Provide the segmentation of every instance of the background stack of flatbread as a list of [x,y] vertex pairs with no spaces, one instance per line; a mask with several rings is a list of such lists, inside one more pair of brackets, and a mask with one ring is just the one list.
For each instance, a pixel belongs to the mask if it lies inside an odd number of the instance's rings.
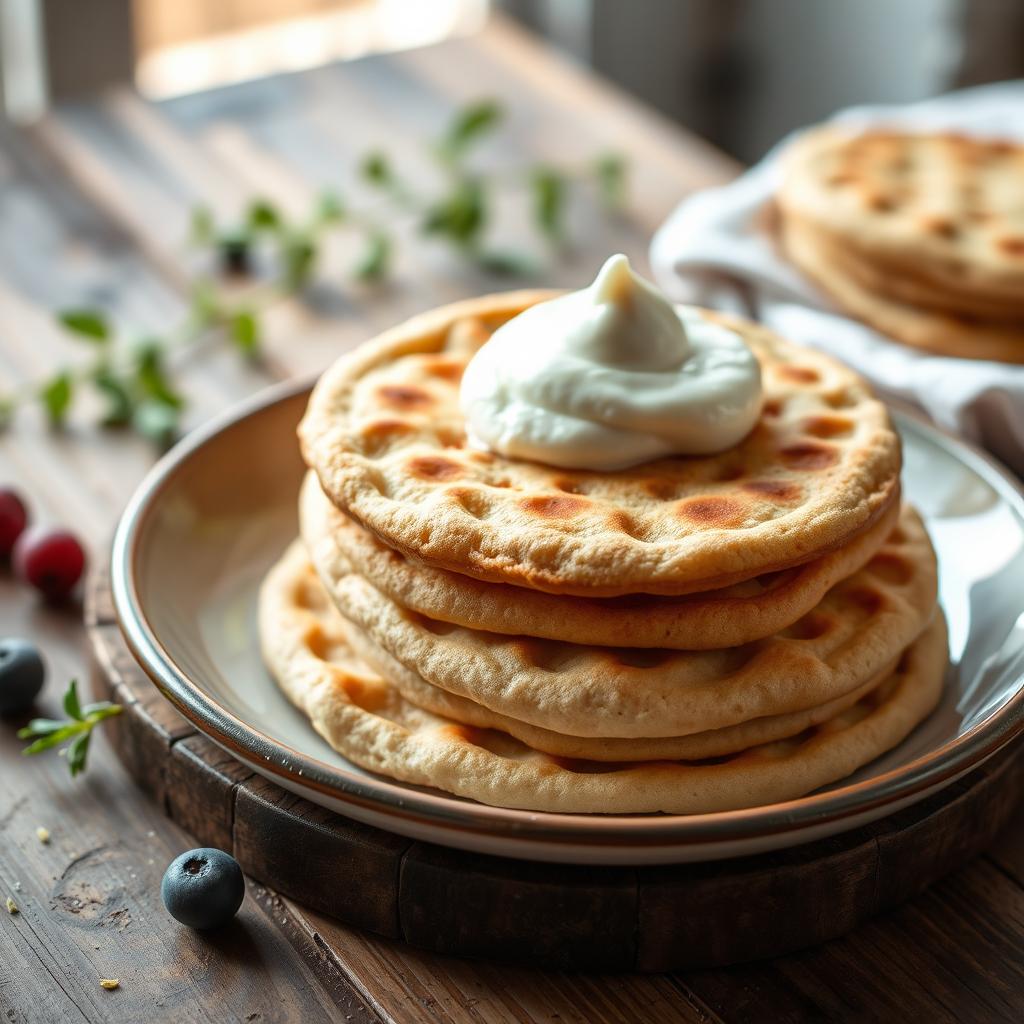
[[875,130],[861,135],[828,126],[802,135],[788,155],[783,183],[776,197],[783,248],[791,260],[847,311],[887,335],[909,345],[946,355],[1024,363],[1024,146],[1008,142],[982,140],[954,134],[907,134]]
[[566,471],[468,448],[457,396],[463,369],[498,325],[548,294],[534,292],[490,297],[438,310],[400,326],[337,362],[318,383],[299,433],[310,472],[300,495],[301,536],[264,581],[259,618],[264,656],[283,690],[335,749],[369,770],[497,805],[567,812],[707,812],[791,799],[841,778],[900,742],[938,702],[946,660],[945,625],[936,605],[936,560],[920,518],[899,500],[900,448],[884,408],[857,376],[824,355],[794,347],[753,324],[709,313],[743,334],[762,364],[766,403],[761,421],[741,444],[718,456],[670,458],[613,473]]

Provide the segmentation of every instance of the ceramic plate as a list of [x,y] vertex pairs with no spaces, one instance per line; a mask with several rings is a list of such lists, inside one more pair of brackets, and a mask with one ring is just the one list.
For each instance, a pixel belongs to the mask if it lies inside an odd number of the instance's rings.
[[113,553],[113,584],[117,612],[130,647],[161,691],[195,726],[261,774],[316,802],[361,821],[412,837],[486,853],[555,861],[632,864],[706,860],[763,852],[838,833],[924,798],[990,756],[1024,727],[1024,498],[1009,477],[986,458],[904,413],[895,415],[905,446],[904,494],[924,513],[939,555],[941,600],[950,623],[951,666],[942,706],[898,748],[839,784],[802,799],[749,810],[689,816],[655,815],[613,816],[550,814],[495,808],[369,774],[335,753],[278,691],[260,660],[254,621],[259,579],[296,533],[296,495],[303,471],[294,437],[309,387],[276,388],[186,439],[154,468],[133,497],[118,528]]

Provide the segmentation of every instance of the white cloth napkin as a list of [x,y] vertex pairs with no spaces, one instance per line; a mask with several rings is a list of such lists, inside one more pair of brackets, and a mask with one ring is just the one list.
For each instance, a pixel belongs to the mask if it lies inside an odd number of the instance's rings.
[[[905,347],[842,313],[799,270],[782,260],[759,225],[759,214],[780,180],[780,156],[798,132],[778,144],[758,164],[727,186],[698,193],[682,202],[652,239],[651,260],[658,283],[674,299],[748,315],[795,341],[828,351],[868,377],[882,394],[913,402],[939,424],[986,448],[1020,474],[1024,474],[1024,366],[934,356]],[[975,88],[908,105],[851,108],[836,115],[834,122],[861,128],[881,124],[919,131],[935,129],[1024,141],[1024,80]]]

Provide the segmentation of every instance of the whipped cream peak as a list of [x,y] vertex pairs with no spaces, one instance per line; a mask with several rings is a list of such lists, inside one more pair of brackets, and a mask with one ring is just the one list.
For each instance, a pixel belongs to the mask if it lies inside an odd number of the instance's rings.
[[593,310],[565,340],[570,347],[609,365],[645,370],[662,370],[677,366],[690,352],[685,329],[675,308],[659,291],[633,271],[626,255],[618,254],[607,259],[590,288],[556,300],[578,315],[585,304],[592,304]]
[[532,306],[502,325],[472,359],[463,377],[460,399],[471,443],[509,456],[568,468],[616,470],[671,454],[711,454],[735,445],[751,430],[761,413],[762,395],[759,363],[738,333],[706,318],[699,309],[674,306],[658,289],[633,272],[624,254],[609,258],[590,287]]

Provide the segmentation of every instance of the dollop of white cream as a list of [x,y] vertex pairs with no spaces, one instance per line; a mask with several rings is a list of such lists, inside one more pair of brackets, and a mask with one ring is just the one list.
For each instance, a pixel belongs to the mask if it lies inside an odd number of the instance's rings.
[[757,359],[737,333],[710,321],[698,309],[674,306],[655,287],[635,274],[623,254],[609,258],[590,287],[531,307],[501,326],[468,364],[459,397],[471,444],[517,459],[533,460],[561,467],[612,471],[671,454],[706,455],[737,445],[755,425],[762,407],[761,373]]

